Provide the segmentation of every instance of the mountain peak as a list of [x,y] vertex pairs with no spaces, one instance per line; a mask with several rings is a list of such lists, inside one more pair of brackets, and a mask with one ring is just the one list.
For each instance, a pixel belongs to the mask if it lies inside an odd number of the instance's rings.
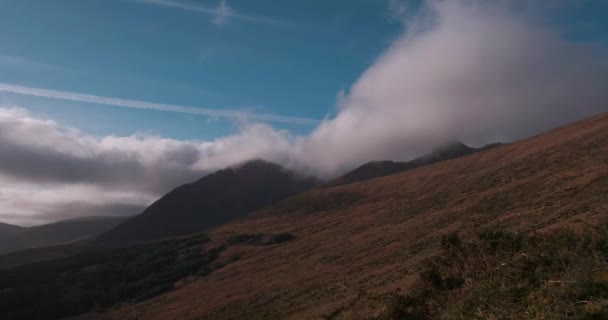
[[228,167],[224,170],[245,170],[268,169],[276,169],[284,171],[287,170],[280,165],[266,160],[260,159],[252,159],[235,164]]
[[316,179],[309,177],[303,177],[277,164],[263,160],[256,159],[234,165],[205,176],[194,182],[176,188],[148,207],[144,212],[100,237],[97,243],[118,245],[150,241],[196,233],[237,218],[241,218],[254,211],[279,201],[294,194],[310,189],[319,183]]
[[426,159],[430,160],[432,159],[440,161],[454,158],[469,154],[475,151],[477,149],[472,148],[457,140],[453,140],[443,144],[433,149],[430,153],[417,159]]
[[440,145],[427,154],[407,162],[381,161],[377,161],[369,162],[325,184],[325,186],[334,186],[352,183],[376,178],[409,170],[434,163],[457,158],[481,151],[493,148],[503,145],[499,143],[488,145],[478,149],[470,147],[458,140],[452,140]]

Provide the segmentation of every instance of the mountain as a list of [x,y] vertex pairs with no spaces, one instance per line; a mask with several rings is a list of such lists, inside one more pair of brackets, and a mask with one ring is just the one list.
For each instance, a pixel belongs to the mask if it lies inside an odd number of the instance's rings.
[[326,188],[313,188],[200,234],[120,248],[101,248],[73,253],[70,248],[59,248],[52,255],[64,258],[0,270],[0,309],[5,319],[46,319],[111,320],[118,319],[374,319],[512,319],[514,314],[519,319],[608,319],[608,168],[608,114],[604,114],[530,138],[470,155],[358,183]]
[[472,148],[458,141],[448,143],[437,148],[430,153],[410,161],[406,162],[382,161],[377,161],[369,162],[337,178],[331,180],[324,184],[324,186],[331,187],[377,178],[384,176],[417,168],[423,166],[443,161],[457,158],[478,152],[494,148],[503,144],[497,143],[487,145],[480,148]]
[[127,220],[125,217],[85,217],[81,218],[60,221],[53,223],[32,227],[15,229],[19,232],[15,232],[11,235],[4,237],[0,243],[0,253],[4,253],[32,248],[53,246],[66,244],[95,237],[113,228]]
[[136,243],[186,235],[199,232],[237,218],[243,217],[249,213],[297,193],[307,190],[318,184],[317,179],[301,176],[276,164],[260,160],[254,160],[218,171],[202,178],[195,182],[178,187],[154,203],[138,215],[112,230],[100,236],[95,243],[101,245],[116,245]]
[[4,239],[4,238],[13,236],[23,231],[25,228],[18,226],[4,223],[0,223],[0,239]]
[[[229,261],[210,273],[177,282],[174,288],[151,299],[84,315],[81,319],[281,319],[429,319],[424,317],[394,316],[425,307],[416,290],[419,280],[433,285],[428,293],[445,292],[432,306],[447,308],[455,298],[467,303],[445,315],[444,319],[464,319],[483,318],[510,319],[515,313],[523,319],[547,318],[604,319],[608,294],[606,258],[607,229],[600,223],[608,211],[608,114],[603,114],[531,138],[470,155],[367,181],[330,188],[316,188],[265,208],[243,219],[222,225],[209,232],[210,241],[203,246],[207,250],[239,241],[245,243],[230,247],[219,254],[218,261]],[[604,241],[597,245],[572,235],[529,242],[524,238],[550,236],[563,227],[589,235],[604,230],[597,236]],[[293,234],[293,240],[270,246],[248,244],[255,234]],[[435,257],[450,259],[454,267],[427,261]],[[559,316],[554,313],[557,307],[565,311]]]

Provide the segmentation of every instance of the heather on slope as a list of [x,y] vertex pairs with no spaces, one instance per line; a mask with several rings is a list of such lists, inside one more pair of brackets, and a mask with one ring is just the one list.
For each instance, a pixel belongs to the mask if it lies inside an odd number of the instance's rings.
[[[608,319],[608,223],[603,223],[596,227],[589,227],[583,234],[565,230],[542,235],[525,235],[518,233],[495,231],[481,233],[474,240],[464,241],[456,232],[444,237],[441,243],[441,252],[437,257],[427,260],[420,274],[420,279],[410,292],[403,294],[396,293],[383,295],[376,298],[388,306],[387,311],[373,319],[429,319],[459,320],[480,319]],[[340,314],[335,314],[332,320]]]

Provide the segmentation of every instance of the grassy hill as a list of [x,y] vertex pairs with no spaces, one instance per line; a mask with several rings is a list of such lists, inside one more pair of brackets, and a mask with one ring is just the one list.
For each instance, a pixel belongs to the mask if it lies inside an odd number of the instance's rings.
[[[377,179],[326,189],[318,189],[291,198],[258,213],[254,217],[219,227],[210,234],[212,239],[226,239],[234,234],[251,232],[272,233],[293,233],[296,239],[271,250],[252,249],[242,252],[240,260],[213,274],[204,281],[195,281],[175,291],[141,303],[106,312],[93,319],[123,319],[136,316],[147,319],[181,318],[188,319],[372,319],[392,308],[392,303],[378,298],[396,291],[405,297],[414,291],[428,260],[441,254],[441,238],[457,230],[463,241],[473,241],[480,234],[493,231],[512,232],[528,235],[545,234],[564,228],[582,231],[605,216],[608,204],[608,115],[604,114],[529,139],[460,158]],[[559,279],[547,273],[539,275],[541,283]],[[558,303],[573,305],[578,302],[577,298],[564,299]],[[525,301],[533,298],[534,291],[525,291]],[[498,286],[496,282],[487,282],[489,286]]]
[[[208,233],[209,240],[192,255],[193,260],[207,255],[207,249],[225,247],[214,259],[229,262],[202,277],[185,273],[181,279],[171,278],[172,287],[138,300],[137,296],[122,300],[112,308],[101,307],[78,318],[89,319],[424,319],[605,319],[608,301],[607,228],[603,224],[608,208],[608,114],[603,114],[532,138],[482,152],[376,179],[330,188],[313,189],[256,212],[250,217],[219,226]],[[64,266],[49,274],[55,279],[66,270]],[[82,266],[69,272],[87,273],[91,268]],[[13,291],[2,285],[6,300]],[[275,245],[275,235],[279,236],[287,241]],[[22,266],[9,272],[24,272]],[[16,279],[9,273],[6,278]]]

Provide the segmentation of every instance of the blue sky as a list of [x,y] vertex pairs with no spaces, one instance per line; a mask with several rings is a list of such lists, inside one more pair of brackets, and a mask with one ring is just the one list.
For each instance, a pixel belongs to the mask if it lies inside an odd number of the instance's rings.
[[[233,10],[223,21],[217,21],[219,1],[71,0],[4,0],[0,12],[0,82],[24,86],[168,104],[224,109],[234,109],[316,119],[335,113],[336,94],[342,89],[347,89],[401,31],[401,25],[390,19],[387,3],[382,1],[364,0],[332,1],[290,1],[277,6],[276,1],[255,1],[233,0],[225,3]],[[210,139],[236,130],[234,121],[197,116],[137,110],[14,95],[5,93],[1,95],[2,103],[25,106],[32,112],[97,135],[113,134],[126,135],[141,131],[181,139]],[[313,127],[274,123],[275,127],[289,129],[297,133],[305,133]],[[186,8],[162,4],[190,5]],[[197,7],[211,12],[196,11]]]
[[[337,93],[349,87],[359,76],[400,33],[403,27],[390,16],[388,1],[364,0],[312,1],[282,1],[279,7],[275,1],[212,0],[4,0],[0,12],[0,82],[10,84],[110,97],[177,105],[267,113],[314,119],[334,116]],[[0,103],[24,106],[34,113],[95,135],[128,135],[138,131],[180,139],[210,139],[238,131],[238,123],[229,119],[120,108],[2,93]],[[603,0],[581,1],[545,16],[551,23],[560,26],[563,35],[577,41],[608,41],[608,4]],[[307,134],[313,126],[273,123],[277,129],[288,129],[297,134]],[[409,9],[415,8],[419,1],[404,1]]]

